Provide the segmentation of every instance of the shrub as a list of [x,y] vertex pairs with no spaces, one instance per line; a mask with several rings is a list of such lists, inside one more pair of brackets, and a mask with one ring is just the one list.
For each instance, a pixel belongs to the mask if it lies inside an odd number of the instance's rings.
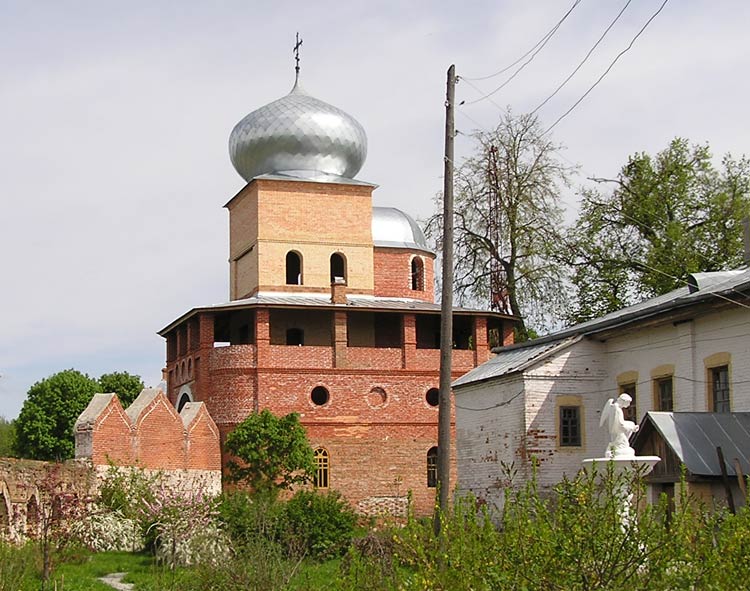
[[113,551],[138,552],[144,549],[144,542],[139,523],[132,519],[126,517],[119,511],[112,511],[103,508],[93,510],[82,519],[73,524],[70,534],[88,548],[96,552]]
[[279,540],[283,523],[284,508],[282,503],[277,500],[275,494],[253,493],[239,490],[224,493],[220,498],[217,506],[219,518],[225,530],[235,545],[241,546],[258,538],[262,538],[274,541]]
[[39,585],[37,575],[40,566],[38,558],[38,550],[31,543],[19,546],[0,540],[0,591],[17,591],[29,589],[37,589]]
[[296,551],[305,553],[314,559],[324,559],[339,555],[345,552],[353,535],[357,517],[338,491],[320,492],[300,489],[286,504],[284,510],[284,525],[282,535],[283,541],[292,555]]

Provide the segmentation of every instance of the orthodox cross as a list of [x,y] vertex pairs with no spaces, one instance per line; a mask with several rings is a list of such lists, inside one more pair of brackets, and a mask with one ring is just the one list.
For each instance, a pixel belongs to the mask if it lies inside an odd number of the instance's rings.
[[299,64],[300,60],[299,55],[299,51],[303,41],[299,36],[298,31],[296,34],[296,42],[293,50],[295,57],[295,63],[296,61],[295,70],[296,73],[295,78],[295,83],[298,81],[300,68]]

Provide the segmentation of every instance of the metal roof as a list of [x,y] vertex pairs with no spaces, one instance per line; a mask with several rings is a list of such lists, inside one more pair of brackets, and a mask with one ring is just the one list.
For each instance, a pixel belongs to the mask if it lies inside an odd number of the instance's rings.
[[750,412],[715,413],[703,412],[648,412],[642,422],[642,426],[633,441],[633,447],[638,449],[639,444],[648,436],[643,427],[648,421],[656,429],[691,474],[699,476],[720,476],[721,472],[717,454],[717,446],[722,448],[728,475],[736,475],[733,459],[737,458],[744,474],[750,474]]
[[693,274],[689,278],[689,285],[597,318],[537,339],[495,349],[496,357],[481,365],[459,379],[454,385],[461,385],[502,376],[523,369],[529,365],[520,366],[522,360],[526,359],[530,362],[540,359],[542,355],[558,346],[567,346],[568,340],[574,337],[581,337],[624,326],[680,308],[685,308],[712,299],[737,300],[739,296],[746,299],[747,294],[742,292],[750,287],[750,269]]
[[572,337],[567,339],[519,348],[511,349],[499,354],[465,374],[452,383],[453,387],[461,386],[486,380],[500,377],[521,371],[540,360],[545,358],[553,352],[564,348],[578,341],[581,337]]

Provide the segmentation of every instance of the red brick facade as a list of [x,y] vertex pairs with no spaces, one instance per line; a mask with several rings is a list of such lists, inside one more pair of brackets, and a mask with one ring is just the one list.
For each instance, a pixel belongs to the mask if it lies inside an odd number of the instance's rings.
[[[430,514],[435,504],[435,487],[428,485],[428,452],[437,445],[437,400],[427,395],[439,382],[439,306],[434,304],[434,255],[420,248],[374,246],[371,233],[371,187],[353,187],[342,184],[264,180],[251,182],[227,206],[230,212],[230,266],[232,302],[220,306],[193,310],[160,332],[167,340],[168,399],[179,409],[186,401],[203,401],[223,437],[252,412],[268,409],[277,414],[298,412],[313,447],[328,452],[328,487],[339,490],[361,513],[401,510],[410,491],[417,514]],[[513,318],[498,313],[458,311],[454,316],[453,374],[456,378],[490,358],[490,334],[495,345],[512,338]],[[332,263],[329,277],[329,260],[339,256],[345,261],[342,282]],[[286,258],[290,251],[301,270],[290,272]]]
[[221,470],[219,431],[207,411],[205,405],[198,403],[187,404],[179,414],[161,390],[145,389],[127,410],[123,409],[116,394],[96,394],[75,424],[76,459],[88,459],[95,465],[137,466],[144,469],[167,470]]

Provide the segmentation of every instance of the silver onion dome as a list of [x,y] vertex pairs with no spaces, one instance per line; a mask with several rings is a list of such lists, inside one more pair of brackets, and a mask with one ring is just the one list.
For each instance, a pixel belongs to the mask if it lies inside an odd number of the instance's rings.
[[289,94],[250,113],[235,126],[229,137],[229,148],[231,160],[238,173],[247,181],[264,174],[282,173],[304,178],[339,177],[352,178],[358,173],[365,161],[367,149],[367,139],[364,129],[354,118],[337,108],[311,96],[296,84]]
[[418,250],[432,253],[423,232],[413,218],[399,209],[388,207],[372,207],[372,234],[374,246],[379,247],[404,248],[412,250]]

